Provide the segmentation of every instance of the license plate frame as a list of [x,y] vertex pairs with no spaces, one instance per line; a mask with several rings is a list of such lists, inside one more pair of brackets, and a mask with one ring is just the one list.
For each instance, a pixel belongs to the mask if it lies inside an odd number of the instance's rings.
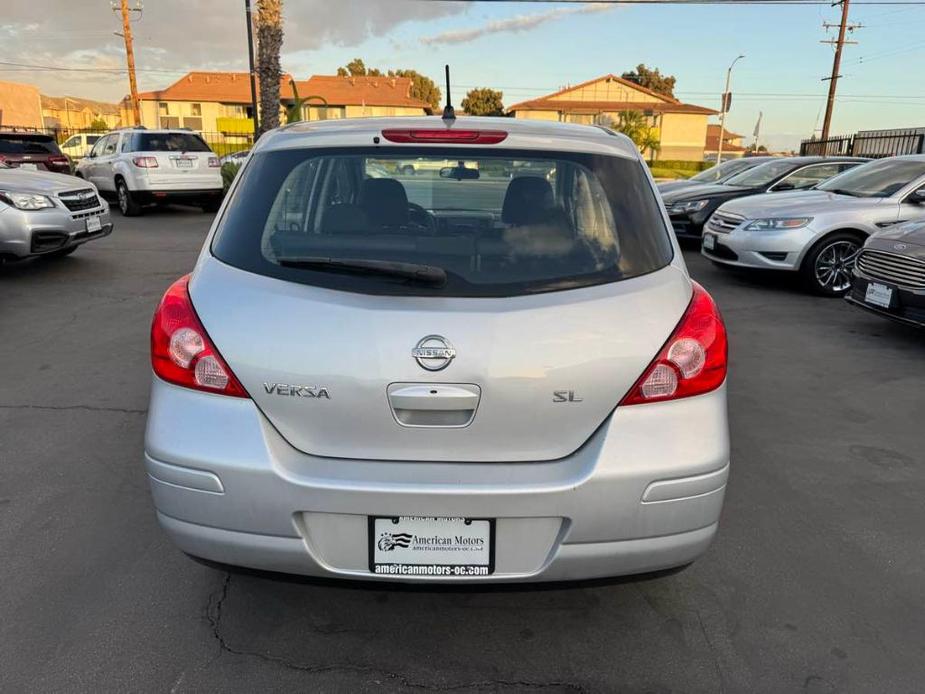
[[194,168],[194,164],[195,160],[191,158],[183,157],[178,157],[174,159],[176,168],[189,169]]
[[93,216],[86,218],[85,225],[86,231],[89,233],[93,233],[101,231],[102,227],[102,223],[99,216]]
[[367,546],[369,572],[378,576],[462,578],[493,575],[495,569],[496,533],[496,518],[486,518],[413,516],[368,516]]
[[888,309],[892,308],[894,300],[896,295],[895,288],[879,282],[869,282],[866,288],[864,301],[868,304],[879,308]]
[[38,169],[38,164],[31,162],[20,162],[17,168],[22,170],[37,171]]
[[704,235],[703,240],[703,248],[706,250],[711,251],[715,249],[716,240],[716,236],[708,233]]

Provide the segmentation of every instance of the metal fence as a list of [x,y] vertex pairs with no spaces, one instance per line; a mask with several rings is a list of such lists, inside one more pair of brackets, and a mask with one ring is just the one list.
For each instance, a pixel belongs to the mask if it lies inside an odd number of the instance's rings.
[[[220,156],[243,150],[248,150],[253,146],[254,138],[253,132],[218,131],[209,131],[193,130],[200,135],[210,147],[214,151]],[[22,132],[44,134],[54,137],[59,145],[63,145],[74,136],[83,134],[92,135],[104,135],[111,131],[87,128],[77,128],[61,127],[43,128],[2,125],[0,129],[0,133],[7,132]]]
[[925,153],[925,128],[861,131],[853,135],[831,137],[825,140],[808,139],[801,142],[800,155],[819,155],[823,156],[846,155],[875,158],[880,158],[908,154],[918,154]]

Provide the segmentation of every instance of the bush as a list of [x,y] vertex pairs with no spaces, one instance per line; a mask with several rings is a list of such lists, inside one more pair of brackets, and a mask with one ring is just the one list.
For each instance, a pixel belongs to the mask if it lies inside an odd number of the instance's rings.
[[221,170],[224,191],[227,192],[231,184],[239,171],[241,165],[233,162],[228,162],[222,165]]
[[678,171],[689,171],[691,175],[705,170],[714,166],[714,162],[698,161],[668,160],[656,160],[647,162],[651,168],[671,169]]

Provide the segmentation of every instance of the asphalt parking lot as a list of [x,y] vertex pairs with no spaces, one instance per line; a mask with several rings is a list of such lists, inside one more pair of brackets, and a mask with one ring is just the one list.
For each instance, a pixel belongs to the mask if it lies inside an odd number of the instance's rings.
[[395,690],[653,692],[917,691],[925,680],[925,552],[925,462],[921,418],[925,389],[925,336],[832,300],[810,297],[778,277],[727,274],[691,251],[685,253],[693,275],[713,293],[726,317],[731,339],[730,407],[734,465],[719,537],[707,555],[681,574],[538,588],[420,588],[323,582],[244,572],[227,573],[192,562],[169,544],[156,525],[141,457],[149,381],[147,332],[153,307],[170,281],[191,269],[211,218],[197,211],[177,208],[130,221],[115,214],[116,232],[64,259],[0,267],[0,692],[391,691]]

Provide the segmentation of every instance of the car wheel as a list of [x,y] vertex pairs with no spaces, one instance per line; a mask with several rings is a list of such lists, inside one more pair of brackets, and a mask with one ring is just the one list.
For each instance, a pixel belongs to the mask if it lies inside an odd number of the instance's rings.
[[415,171],[414,167],[411,165],[405,165],[400,168],[400,174],[408,176],[414,175]]
[[804,282],[811,291],[820,295],[833,297],[842,296],[848,292],[851,286],[854,264],[858,254],[863,244],[863,240],[859,235],[847,232],[842,232],[828,236],[816,244],[808,253],[802,264],[801,271]]
[[116,187],[119,207],[123,216],[136,216],[140,214],[141,208],[133,198],[124,181],[119,179]]

